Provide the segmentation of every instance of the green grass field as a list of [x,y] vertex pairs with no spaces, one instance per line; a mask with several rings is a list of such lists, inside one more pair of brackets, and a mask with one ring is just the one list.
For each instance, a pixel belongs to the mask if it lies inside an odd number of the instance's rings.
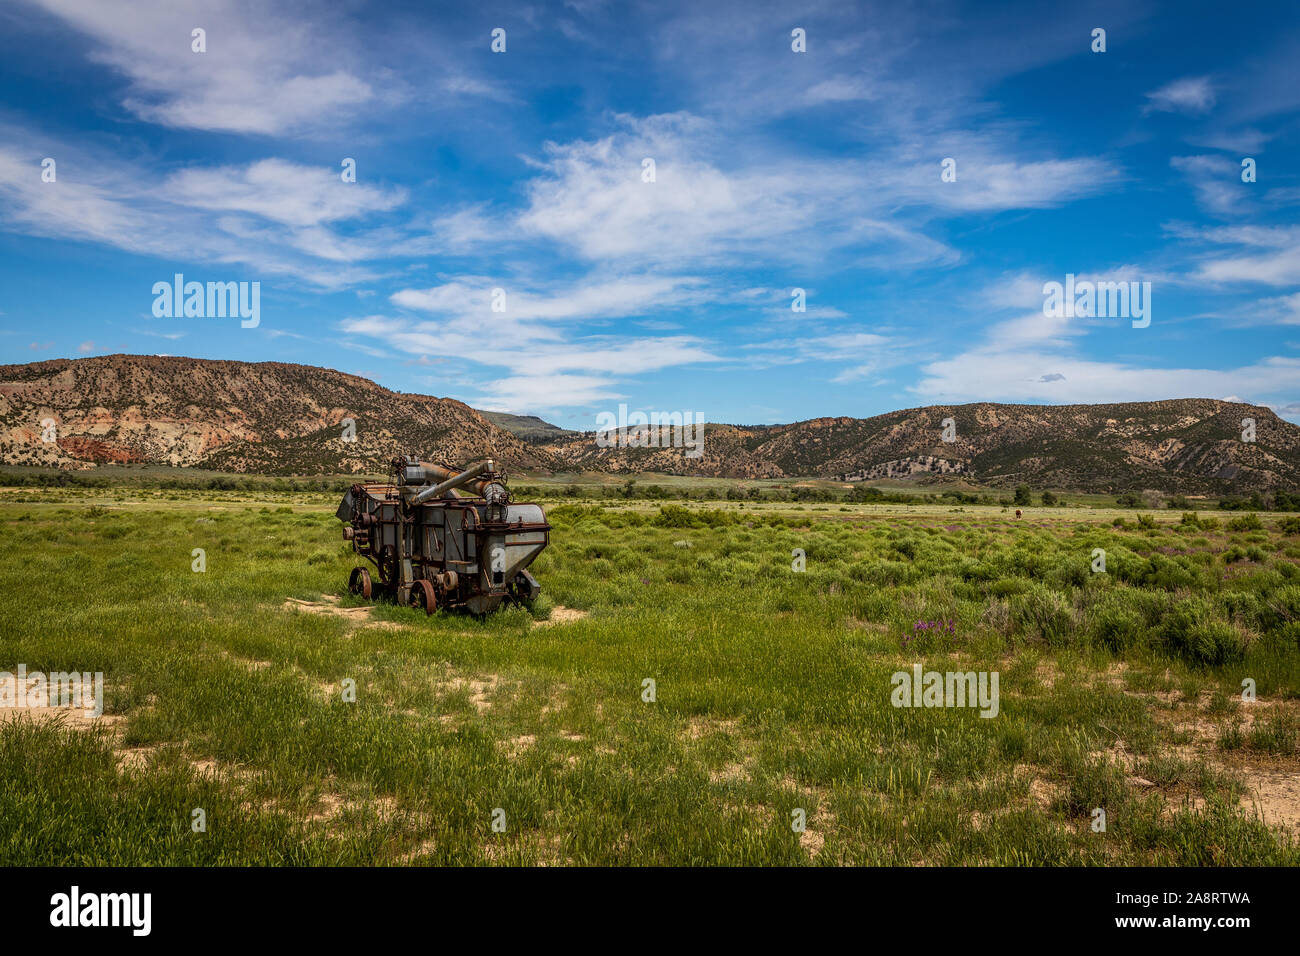
[[[363,604],[344,593],[353,557],[341,538],[334,496],[131,490],[0,491],[0,670],[105,672],[105,717],[0,712],[0,864],[860,864],[913,865],[1298,864],[1300,851],[1300,533],[1281,516],[1156,513],[1082,508],[1026,509],[1023,520],[999,507],[625,503],[615,507],[549,504],[553,543],[533,567],[544,594],[530,611],[513,607],[485,619]],[[1000,712],[985,719],[974,708],[894,708],[891,675],[921,662],[927,669],[999,673]],[[191,571],[193,548],[206,551],[206,573]],[[1092,572],[1095,548],[1105,549],[1106,573]],[[1242,701],[1244,679],[1253,680],[1258,699]],[[792,570],[794,549],[805,552],[806,571]],[[1094,831],[1094,809],[1105,810],[1105,832]]]

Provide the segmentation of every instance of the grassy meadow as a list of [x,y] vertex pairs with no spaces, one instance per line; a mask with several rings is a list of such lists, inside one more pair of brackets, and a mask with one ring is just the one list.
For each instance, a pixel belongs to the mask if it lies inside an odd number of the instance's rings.
[[[1286,516],[1027,507],[1021,520],[1000,506],[616,502],[548,505],[553,542],[533,567],[544,593],[532,609],[509,608],[484,619],[364,603],[345,594],[353,556],[340,535],[335,494],[125,490],[0,490],[0,670],[105,672],[105,716],[0,713],[0,864],[1047,865],[1300,864],[1300,520]],[[894,708],[890,676],[918,662],[930,670],[998,671],[1001,709],[990,719],[969,708]],[[206,552],[206,572],[192,571],[194,548]],[[1106,573],[1093,572],[1094,549],[1105,550]],[[1105,832],[1093,830],[1095,808],[1106,811]],[[1248,678],[1258,699],[1241,699]]]

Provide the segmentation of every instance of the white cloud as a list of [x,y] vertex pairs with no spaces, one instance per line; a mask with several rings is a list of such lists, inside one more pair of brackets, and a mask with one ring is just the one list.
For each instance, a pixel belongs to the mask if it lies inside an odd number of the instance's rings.
[[1188,142],[1198,146],[1222,150],[1243,156],[1250,155],[1263,149],[1274,136],[1254,128],[1240,127],[1238,128],[1214,128],[1196,133],[1188,137]]
[[1243,248],[1239,254],[1210,256],[1203,259],[1196,272],[1197,277],[1215,283],[1255,283],[1277,287],[1300,284],[1300,226],[1240,226],[1203,229],[1177,227],[1170,229],[1172,233],[1181,237],[1219,245],[1234,245]]
[[881,95],[881,91],[871,78],[863,75],[838,75],[822,81],[809,88],[804,95],[804,100],[808,105],[869,100],[875,100]]
[[955,402],[995,400],[1024,403],[1108,403],[1194,397],[1219,398],[1234,394],[1251,396],[1254,401],[1293,394],[1300,377],[1300,359],[1272,357],[1248,366],[1225,369],[1201,368],[1155,368],[1113,361],[1097,361],[1067,353],[1022,349],[981,348],[925,365],[922,379],[908,390],[927,400]]
[[919,184],[924,188],[916,192],[916,197],[945,208],[970,212],[1050,208],[1100,191],[1119,179],[1119,172],[1104,161],[1090,158],[1020,162],[1000,160],[978,153],[965,153],[955,150],[942,155],[956,159],[957,177],[955,182],[941,183],[937,159],[918,174]]
[[[141,119],[171,127],[259,134],[273,134],[332,125],[377,98],[376,89],[361,77],[363,66],[341,64],[356,59],[341,18],[312,17],[303,9],[297,16],[248,0],[29,0],[92,38],[95,44],[92,58],[121,72],[132,81],[122,105]],[[207,53],[193,53],[191,33],[196,27],[206,30]],[[334,23],[341,29],[326,35],[320,25]]]
[[1201,264],[1197,274],[1203,278],[1215,282],[1249,282],[1277,286],[1300,284],[1300,244],[1269,255],[1257,256],[1240,256],[1210,260]]
[[623,396],[619,389],[639,375],[672,367],[719,361],[706,342],[691,335],[643,336],[596,334],[583,331],[583,323],[685,304],[701,293],[697,280],[624,278],[580,286],[507,291],[506,313],[491,312],[491,286],[480,277],[464,277],[425,290],[403,290],[391,296],[394,304],[439,316],[434,321],[375,315],[345,319],[340,328],[351,336],[368,336],[396,353],[460,359],[486,369],[505,368],[507,375],[479,381],[479,396],[472,400],[481,407],[522,412],[587,406]]
[[[1216,398],[1242,394],[1254,402],[1290,398],[1300,380],[1300,359],[1272,356],[1238,368],[1201,368],[1191,364],[1157,369],[1139,360],[1097,359],[1083,351],[1085,336],[1118,323],[1131,338],[1130,353],[1140,355],[1160,348],[1147,331],[1127,329],[1127,320],[1107,318],[1056,318],[1043,315],[1041,285],[1035,310],[991,325],[981,340],[952,355],[921,363],[918,382],[907,389],[926,402],[999,401],[1022,403],[1107,403],[1195,397]],[[1260,249],[1289,249],[1294,237],[1290,229],[1249,226],[1202,229],[1171,225],[1166,231],[1183,239],[1238,244]],[[1102,271],[1076,274],[1076,282],[1113,282],[1151,281],[1153,299],[1165,284],[1187,284],[1187,279],[1132,265],[1124,265]],[[986,288],[983,299],[1008,305],[1019,304],[1033,292],[1030,274],[1018,274]],[[1300,323],[1299,294],[1264,301],[1269,321]],[[1222,267],[1223,261],[1206,265]]]
[[1181,78],[1147,94],[1147,103],[1144,108],[1145,113],[1161,111],[1176,112],[1205,113],[1214,106],[1216,98],[1213,85],[1207,76]]
[[525,409],[534,411],[569,408],[589,408],[598,404],[628,397],[618,390],[613,380],[605,376],[567,374],[554,376],[512,375],[492,381],[474,402],[474,406],[489,410],[518,413]]
[[[1105,322],[1109,319],[1091,319],[1047,320],[1041,311],[1045,300],[1044,285],[1050,282],[1065,284],[1066,274],[1029,273],[1022,272],[1004,276],[984,287],[978,297],[992,308],[1000,310],[1035,310],[1027,315],[993,325],[990,334],[995,337],[1025,339],[1057,338],[1074,333],[1088,323]],[[1131,264],[1126,264],[1103,270],[1075,272],[1075,283],[1151,282],[1154,295],[1156,288],[1186,283],[1181,276]]]
[[[526,189],[527,207],[513,215],[472,205],[438,218],[432,234],[456,251],[521,239],[549,240],[592,262],[636,262],[644,266],[744,264],[759,256],[784,263],[820,264],[836,253],[859,265],[890,268],[953,264],[960,257],[945,243],[922,233],[925,220],[941,213],[1046,208],[1099,191],[1119,179],[1116,169],[1096,158],[1009,162],[989,136],[960,138],[958,183],[940,184],[938,158],[916,154],[914,145],[894,155],[879,151],[860,158],[794,158],[765,145],[758,160],[746,161],[745,152],[720,125],[683,112],[642,118],[618,117],[618,130],[601,139],[548,144]],[[643,160],[655,162],[655,182],[642,181]]]
[[1192,186],[1199,204],[1208,211],[1216,215],[1225,217],[1249,211],[1251,204],[1247,185],[1241,181],[1241,168],[1239,160],[1221,156],[1202,156],[1172,157],[1171,165],[1182,173]]
[[814,362],[849,363],[829,379],[833,382],[843,383],[878,377],[881,372],[915,361],[911,340],[877,332],[865,332],[845,326],[832,334],[792,336],[745,345],[745,367],[758,368]]
[[[494,281],[480,277],[463,277],[426,289],[402,289],[390,296],[392,303],[406,308],[440,314],[478,328],[484,321],[522,326],[547,321],[622,317],[704,303],[711,298],[702,279],[691,277],[639,275],[606,279],[590,278],[580,283],[533,288],[506,280]],[[504,312],[492,312],[493,290],[499,288],[505,293]]]
[[1251,324],[1257,323],[1285,325],[1300,325],[1300,291],[1287,295],[1259,300],[1245,310],[1245,316]]
[[162,193],[169,201],[207,210],[250,213],[283,225],[302,228],[312,227],[373,212],[390,210],[406,201],[406,192],[400,189],[387,190],[359,183],[343,183],[337,169],[297,164],[278,159],[265,159],[239,167],[189,168],[170,175],[161,186]]
[[[1217,369],[1189,367],[1157,368],[1134,362],[1098,360],[1083,354],[1080,347],[1087,334],[1117,322],[1110,318],[1056,318],[1045,315],[1039,310],[991,325],[982,341],[955,355],[923,363],[919,381],[908,390],[926,401],[1000,401],[1024,403],[1107,403],[1193,397],[1222,398],[1231,395],[1249,395],[1254,402],[1291,395],[1300,376],[1300,359],[1271,357],[1241,368]],[[1076,281],[1153,281],[1152,296],[1162,284],[1182,280],[1128,265],[1100,272],[1078,274]],[[1285,240],[1276,231],[1255,227],[1209,230],[1218,235],[1270,246]],[[1271,301],[1274,321],[1287,322],[1286,314],[1300,323],[1300,296],[1285,296]],[[1029,290],[1023,275],[1009,282],[1017,290],[1007,298],[1017,300]],[[1133,353],[1141,353],[1148,333],[1133,329]],[[1202,237],[1202,230],[1178,230]],[[997,297],[996,288],[987,295]]]
[[[336,289],[375,279],[379,274],[357,263],[392,254],[401,244],[401,236],[390,231],[357,229],[358,220],[391,210],[406,200],[404,192],[341,182],[332,170],[299,165],[272,158],[240,167],[183,170],[168,176],[108,154],[49,139],[26,130],[0,125],[0,145],[0,154],[0,223],[12,230],[63,240],[94,242],[161,259],[166,270],[180,259],[218,268],[239,264],[263,276],[289,276],[323,289]],[[43,156],[57,157],[57,181],[42,182],[40,161]],[[342,222],[353,228],[349,236],[333,230]]]

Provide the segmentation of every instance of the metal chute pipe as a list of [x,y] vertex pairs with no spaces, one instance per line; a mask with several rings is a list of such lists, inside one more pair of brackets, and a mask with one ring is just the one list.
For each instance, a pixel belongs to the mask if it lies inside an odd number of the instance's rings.
[[[446,492],[469,484],[481,475],[495,472],[495,462],[489,459],[472,466],[459,474],[453,473],[448,469],[432,465],[422,465],[427,472],[437,477],[444,477],[445,480],[424,489],[411,499],[411,505],[417,505],[428,499],[440,496]],[[482,493],[493,481],[483,481],[475,483],[475,489]]]

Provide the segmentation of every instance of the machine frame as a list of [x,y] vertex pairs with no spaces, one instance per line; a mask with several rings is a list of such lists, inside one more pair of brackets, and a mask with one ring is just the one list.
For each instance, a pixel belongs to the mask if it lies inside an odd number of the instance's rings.
[[409,457],[392,460],[390,481],[353,484],[336,512],[355,553],[371,562],[375,575],[362,565],[352,569],[348,590],[367,599],[383,595],[403,605],[423,608],[429,615],[438,608],[464,608],[476,614],[488,613],[506,601],[518,603],[537,597],[541,587],[526,569],[547,545],[551,528],[540,505],[512,502],[502,474],[490,459],[461,471]]

